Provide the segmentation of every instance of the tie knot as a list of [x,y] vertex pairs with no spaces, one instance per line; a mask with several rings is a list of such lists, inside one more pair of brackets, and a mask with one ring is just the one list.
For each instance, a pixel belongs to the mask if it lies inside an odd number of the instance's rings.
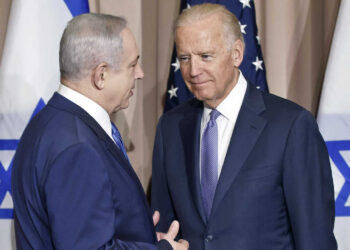
[[219,115],[220,117],[220,112],[215,109],[213,109],[210,114],[210,121],[215,121],[218,117]]

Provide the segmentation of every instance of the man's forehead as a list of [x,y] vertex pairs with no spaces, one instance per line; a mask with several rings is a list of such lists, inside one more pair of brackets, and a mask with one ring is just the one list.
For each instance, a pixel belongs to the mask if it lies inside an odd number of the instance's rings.
[[190,46],[195,47],[199,50],[201,50],[201,48],[205,50],[219,46],[222,46],[222,43],[224,43],[224,33],[219,30],[209,27],[204,27],[201,29],[193,30],[189,29],[185,30],[178,30],[175,40],[176,44],[176,46],[181,47],[185,47]]
[[190,19],[190,18],[186,21],[183,22],[180,26],[176,28],[176,30],[182,27],[191,27],[202,26],[209,27],[207,26],[213,27],[222,26],[222,18],[217,14],[213,14],[205,16],[197,19]]
[[128,57],[137,57],[139,52],[136,44],[136,41],[133,34],[130,29],[126,28],[125,27],[122,31],[123,45],[123,50],[124,54],[128,54]]
[[131,30],[127,27],[125,27],[121,32],[122,37],[123,39],[123,43],[126,44],[129,42],[135,41],[134,35],[133,34]]
[[197,37],[201,37],[199,38],[204,39],[207,37],[221,36],[224,31],[223,26],[220,22],[216,21],[211,22],[210,19],[206,19],[201,21],[178,27],[175,32],[175,39],[180,38],[187,34],[190,37],[196,36]]

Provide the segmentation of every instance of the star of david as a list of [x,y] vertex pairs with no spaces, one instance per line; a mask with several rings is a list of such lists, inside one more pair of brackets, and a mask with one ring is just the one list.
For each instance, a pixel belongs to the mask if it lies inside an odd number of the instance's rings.
[[[6,169],[0,161],[0,205],[1,205],[5,197],[7,192],[9,192],[12,196],[11,185],[11,175],[13,159],[12,159],[8,168]],[[19,141],[19,139],[0,139],[0,150],[12,151],[16,151]],[[0,219],[12,219],[13,217],[13,209],[5,208],[0,208]],[[41,99],[40,99],[35,108],[31,116],[29,121],[45,106],[45,102]]]
[[350,194],[350,167],[343,157],[340,152],[343,151],[350,151],[350,140],[346,140],[342,141],[327,141],[326,144],[331,158],[334,163],[340,172],[344,176],[345,182],[341,189],[335,202],[336,216],[350,216],[350,206],[346,206],[346,202],[349,198]]

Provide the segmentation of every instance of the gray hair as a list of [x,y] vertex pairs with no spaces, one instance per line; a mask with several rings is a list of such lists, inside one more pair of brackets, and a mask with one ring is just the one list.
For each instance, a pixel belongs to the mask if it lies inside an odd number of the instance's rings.
[[126,27],[127,22],[124,18],[115,16],[102,14],[88,13],[76,17],[69,21],[65,29],[60,42],[59,60],[61,77],[66,80],[78,80],[84,77],[100,63],[105,62],[115,70],[117,70],[122,59],[123,51],[123,40],[120,32]]
[[219,4],[215,4],[205,3],[206,4],[201,4],[193,6],[190,8],[186,9],[180,14],[175,23],[174,29],[184,26],[190,25],[214,15],[217,15],[221,20],[223,25],[224,33],[224,37],[226,41],[227,49],[231,49],[233,44],[237,40],[241,40],[244,47],[244,38],[241,32],[239,22],[235,15],[231,12],[225,8],[225,6]]

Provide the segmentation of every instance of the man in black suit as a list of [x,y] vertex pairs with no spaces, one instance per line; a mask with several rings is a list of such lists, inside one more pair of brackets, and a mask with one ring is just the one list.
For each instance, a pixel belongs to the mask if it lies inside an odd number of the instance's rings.
[[193,6],[182,13],[175,24],[175,35],[177,54],[183,78],[189,90],[194,94],[195,98],[164,114],[160,119],[157,129],[153,159],[152,196],[152,207],[160,211],[162,218],[157,228],[163,230],[169,226],[172,220],[177,219],[181,225],[180,236],[189,241],[191,249],[280,250],[333,250],[337,248],[333,233],[334,219],[334,202],[332,176],[326,147],[312,114],[296,104],[273,95],[259,91],[245,79],[239,69],[244,53],[244,42],[238,21],[235,16],[221,5],[204,4]]
[[110,114],[128,107],[130,98],[137,79],[143,78],[144,74],[139,62],[139,54],[133,34],[126,26],[126,19],[108,15],[96,14],[85,14],[72,19],[68,24],[60,42],[60,60],[61,82],[58,92],[54,94],[46,106],[27,126],[20,141],[14,160],[12,174],[12,190],[14,202],[16,243],[18,249],[33,249],[37,250],[62,249],[188,249],[188,243],[182,240],[178,242],[174,241],[179,225],[174,221],[167,234],[162,234],[158,243],[150,212],[143,189],[130,163],[118,130],[110,120]]

